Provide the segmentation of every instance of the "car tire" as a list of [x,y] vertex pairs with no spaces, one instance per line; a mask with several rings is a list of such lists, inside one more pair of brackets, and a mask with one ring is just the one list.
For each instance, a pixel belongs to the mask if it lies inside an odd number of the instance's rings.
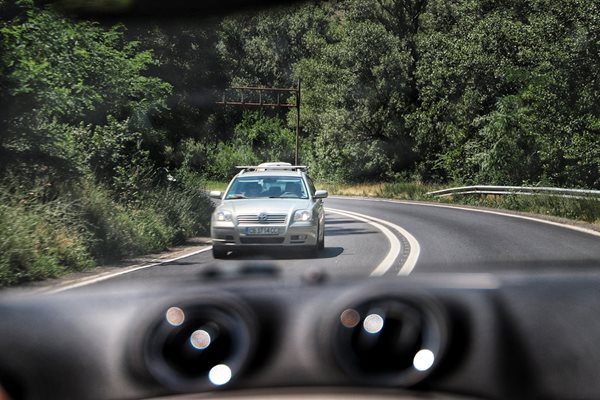
[[321,227],[319,226],[317,230],[317,240],[315,244],[315,245],[309,247],[309,250],[312,256],[314,257],[318,256],[319,252],[323,249],[324,245],[324,240],[325,239],[321,240]]
[[318,246],[318,250],[323,250],[325,247],[325,241],[324,232],[321,232],[321,228],[319,231]]
[[212,250],[213,257],[216,259],[221,259],[226,257],[227,253],[227,249],[222,246],[213,245]]

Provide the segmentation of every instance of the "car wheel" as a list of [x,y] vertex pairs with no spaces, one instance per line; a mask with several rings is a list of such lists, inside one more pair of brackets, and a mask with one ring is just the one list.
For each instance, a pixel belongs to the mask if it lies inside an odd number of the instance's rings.
[[321,239],[321,232],[320,225],[317,230],[317,240],[315,244],[315,245],[309,247],[309,250],[312,256],[317,256],[320,251],[323,247],[324,243]]
[[213,257],[216,259],[220,259],[225,258],[227,254],[227,249],[222,246],[213,245],[212,250]]
[[319,235],[320,234],[318,241],[318,250],[323,250],[325,247],[325,241],[324,232],[321,228],[319,231]]

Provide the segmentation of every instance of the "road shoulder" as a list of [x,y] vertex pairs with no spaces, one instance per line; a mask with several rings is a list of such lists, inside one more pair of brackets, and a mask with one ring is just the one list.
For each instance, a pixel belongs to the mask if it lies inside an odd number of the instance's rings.
[[17,291],[24,291],[30,293],[48,293],[60,291],[64,288],[69,288],[79,284],[94,280],[102,279],[104,277],[108,278],[117,274],[125,273],[166,262],[190,256],[211,246],[210,238],[204,237],[195,237],[187,240],[184,244],[172,247],[162,252],[139,256],[130,258],[117,262],[98,266],[90,270],[81,272],[73,272],[57,278],[27,283],[15,288],[9,288],[6,290]]

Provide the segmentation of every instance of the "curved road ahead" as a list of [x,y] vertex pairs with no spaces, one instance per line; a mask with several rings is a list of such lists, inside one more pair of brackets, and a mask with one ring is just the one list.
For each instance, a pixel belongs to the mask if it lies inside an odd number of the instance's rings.
[[543,271],[562,270],[582,271],[600,268],[600,233],[592,234],[547,223],[488,212],[482,212],[452,207],[380,200],[369,200],[333,197],[325,200],[326,210],[326,249],[317,257],[308,259],[304,253],[281,251],[259,254],[249,253],[231,256],[224,260],[214,260],[209,250],[175,261],[121,275],[95,284],[124,283],[138,280],[163,278],[187,280],[205,276],[210,270],[235,276],[240,270],[251,267],[264,272],[273,267],[284,279],[302,275],[310,268],[317,268],[333,276],[403,275],[442,272],[446,273],[457,272]]
[[335,207],[370,215],[402,226],[416,238],[421,248],[419,259],[412,273],[437,272],[492,272],[541,268],[547,270],[556,269],[600,268],[600,233],[591,234],[555,225],[493,212],[483,212],[452,207],[402,202],[332,198],[327,201],[327,207]]

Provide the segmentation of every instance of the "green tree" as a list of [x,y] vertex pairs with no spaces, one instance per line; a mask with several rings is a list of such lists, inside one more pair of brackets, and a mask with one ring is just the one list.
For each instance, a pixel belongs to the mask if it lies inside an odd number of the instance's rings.
[[561,186],[598,187],[598,152],[600,136],[594,123],[598,116],[598,51],[598,3],[573,0],[556,1],[534,0],[523,2],[505,2],[465,0],[454,3],[431,1],[422,19],[422,29],[418,32],[417,44],[421,55],[416,74],[420,105],[412,116],[420,159],[419,172],[424,179],[451,179],[468,183],[519,184],[541,182]]
[[[305,89],[303,118],[305,122],[305,130],[314,146],[309,148],[309,159],[320,177],[354,181],[386,178],[411,167],[414,161],[413,140],[406,118],[414,111],[415,88],[413,82],[415,59],[413,36],[420,10],[418,1],[405,1],[394,3],[374,0],[369,2],[344,2],[331,20],[327,36],[311,38],[315,54],[298,62],[295,67],[297,75],[302,77]],[[406,13],[407,8],[418,14]]]
[[[191,138],[199,141],[215,143],[228,137],[216,137],[215,132],[224,132],[231,124],[226,121],[230,116],[216,107],[215,102],[226,85],[227,77],[217,52],[218,30],[220,20],[206,19],[200,24],[185,21],[175,24],[171,23],[133,24],[126,33],[128,38],[140,42],[140,48],[151,52],[157,62],[148,66],[148,74],[158,77],[172,86],[172,91],[167,100],[169,109],[155,115],[151,121],[165,133],[161,141],[156,143],[155,157],[161,158],[166,157],[171,168],[179,168],[181,160],[170,155],[178,154],[178,146],[186,146],[181,142]],[[174,149],[172,154],[159,152],[167,148]]]
[[[125,123],[127,132],[141,134],[140,143],[151,143],[162,133],[152,126],[152,115],[166,109],[165,99],[171,87],[159,79],[145,75],[144,71],[154,62],[150,51],[138,51],[138,43],[124,40],[122,30],[119,26],[107,30],[91,22],[73,22],[49,10],[37,8],[26,2],[18,3],[20,11],[12,18],[0,23],[0,66],[7,95],[3,97],[2,124],[5,128],[0,139],[0,148],[4,157],[0,173],[5,175],[12,171],[25,174],[47,177],[53,174],[56,179],[77,176],[86,172],[85,161],[88,152],[93,151],[94,136],[81,133],[109,123],[110,118]],[[92,128],[82,128],[82,123]]]

